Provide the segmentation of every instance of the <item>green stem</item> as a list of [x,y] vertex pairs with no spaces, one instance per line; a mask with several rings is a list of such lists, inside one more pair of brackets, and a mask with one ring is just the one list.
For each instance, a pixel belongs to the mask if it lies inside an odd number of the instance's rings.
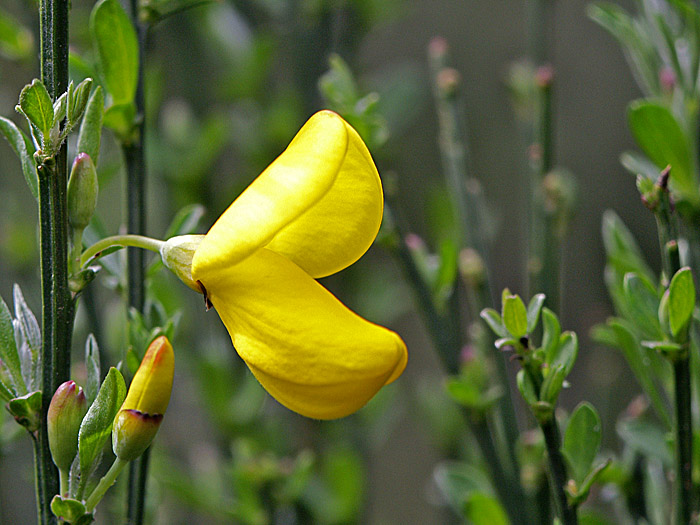
[[[479,181],[471,175],[470,162],[465,130],[466,126],[461,116],[459,104],[459,77],[456,71],[447,66],[447,43],[441,39],[434,39],[430,46],[430,63],[440,131],[439,142],[446,182],[453,200],[461,231],[460,248],[471,248],[477,253],[483,264],[483,276],[475,281],[465,280],[465,284],[468,289],[472,320],[481,323],[486,332],[490,332],[480,317],[480,311],[493,305],[491,282],[489,275],[488,253],[486,249],[483,193]],[[525,500],[520,484],[516,481],[518,465],[515,448],[519,435],[510,389],[510,383],[507,373],[505,357],[494,347],[492,337],[481,337],[476,342],[484,356],[492,355],[504,394],[500,399],[497,416],[505,438],[502,449],[507,451],[510,474],[506,480],[511,490],[507,491],[505,505],[517,501],[519,505]],[[459,308],[450,309],[451,316],[459,316]]]
[[690,523],[694,506],[694,494],[692,480],[692,433],[690,375],[690,367],[689,358],[685,357],[674,362],[673,367],[675,382],[676,428],[677,507],[677,523]]
[[503,469],[502,462],[494,444],[493,437],[486,420],[478,415],[467,414],[467,418],[470,423],[471,430],[476,439],[485,461],[488,470],[491,474],[495,490],[505,508],[508,515],[514,524],[525,524],[529,522],[527,514],[527,503],[524,499],[523,493],[519,481]]
[[107,237],[95,243],[84,251],[81,258],[81,267],[101,252],[111,247],[117,246],[126,247],[133,247],[140,248],[156,252],[159,252],[160,248],[165,242],[160,240],[140,235],[125,234]]
[[[37,493],[37,511],[39,523],[45,524],[57,522],[50,509],[50,502],[59,489],[58,474],[51,458],[46,427],[46,415],[52,395],[61,383],[68,378],[70,341],[72,333],[73,304],[68,285],[67,221],[66,208],[67,158],[65,143],[55,158],[49,159],[37,167],[40,202],[40,222],[39,226],[42,299],[42,424],[35,436],[35,470]],[[41,80],[54,100],[68,88],[68,22],[69,0],[40,0],[40,56]]]
[[554,162],[552,103],[552,77],[551,68],[541,67],[537,73],[537,116],[535,126],[534,143],[532,147],[531,192],[531,224],[529,261],[530,281],[530,295],[542,292],[547,296],[547,306],[554,311],[560,311],[560,236],[556,226],[557,211],[551,202],[547,202],[545,186],[547,175],[551,172]]
[[387,204],[395,223],[397,239],[395,249],[395,253],[407,280],[413,291],[419,310],[423,317],[436,349],[445,367],[448,374],[453,375],[459,372],[460,335],[444,316],[439,313],[435,306],[430,288],[424,280],[405,242],[406,230],[403,224],[403,219],[396,208],[391,195],[387,195]]
[[[142,235],[146,234],[146,196],[145,121],[146,117],[144,91],[144,76],[148,27],[139,17],[139,0],[130,0],[130,11],[131,19],[138,36],[139,66],[135,101],[137,117],[136,121],[135,140],[123,145],[127,174],[127,217],[128,231],[133,234]],[[147,449],[142,456],[130,464],[127,502],[127,522],[132,525],[142,525],[144,518],[146,491],[146,482],[150,455]],[[145,304],[145,260],[143,251],[130,249],[127,254],[128,306],[142,312]]]
[[[461,346],[461,338],[458,327],[447,318],[439,314],[433,301],[431,291],[421,275],[405,242],[405,231],[402,226],[401,218],[396,211],[391,211],[396,225],[397,241],[396,254],[409,283],[413,289],[420,311],[423,316],[436,349],[449,375],[459,374],[459,350]],[[484,418],[474,418],[466,417],[466,422],[475,437],[492,475],[496,490],[507,509],[513,523],[525,523],[522,508],[518,507],[518,502],[524,501],[521,487],[513,471],[506,471],[502,461],[494,445],[493,436]],[[390,194],[387,199],[391,200]]]
[[[690,523],[693,512],[695,499],[692,480],[692,432],[690,360],[690,353],[687,349],[689,342],[689,327],[680,332],[673,340],[687,348],[681,355],[674,356],[672,361],[674,376],[676,464],[676,507],[677,523]],[[661,174],[656,186],[658,193],[658,203],[654,211],[657,221],[657,225],[662,254],[662,263],[666,281],[670,283],[671,279],[681,266],[678,242],[678,230],[673,215],[673,209],[668,188],[668,181],[671,173],[668,167]]]
[[42,347],[41,351],[42,373],[42,424],[38,430],[36,438],[38,444],[36,468],[40,524],[55,522],[50,510],[50,500],[59,490],[57,471],[51,459],[46,428],[46,415],[52,395],[61,383],[68,379],[70,351],[74,305],[68,286],[67,224],[65,205],[66,174],[59,169],[51,158],[37,167],[39,185],[41,282],[42,290]]
[[561,439],[558,426],[553,416],[548,420],[540,423],[544,437],[548,458],[548,472],[555,509],[563,525],[576,525],[578,521],[576,509],[568,504],[565,488],[567,481],[566,469],[560,449],[561,443]]
[[86,501],[86,508],[87,512],[91,513],[104,496],[108,489],[112,486],[123,469],[129,462],[116,458],[114,462],[106,474],[102,477],[97,485]]

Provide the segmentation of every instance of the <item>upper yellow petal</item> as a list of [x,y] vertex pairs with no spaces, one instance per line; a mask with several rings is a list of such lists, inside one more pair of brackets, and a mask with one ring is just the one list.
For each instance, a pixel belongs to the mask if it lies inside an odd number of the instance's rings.
[[383,213],[383,195],[380,177],[368,149],[356,131],[348,124],[343,121],[347,131],[348,141],[346,153],[333,185],[322,198],[275,236],[267,247],[288,257],[312,276],[317,278],[335,273],[357,261],[372,244],[380,227]]
[[265,246],[289,258],[314,277],[329,275],[355,262],[369,248],[377,233],[382,217],[383,199],[380,179],[370,154],[358,134],[338,115],[330,111],[321,111],[312,116],[285,150],[231,205],[212,227],[196,252],[192,264],[192,275],[196,281],[205,269],[238,263],[260,248]]
[[300,268],[286,258],[266,249],[262,249],[237,265],[205,273],[200,276],[210,298],[227,328],[238,352],[264,387],[282,404],[303,415],[319,419],[331,419],[345,416],[361,408],[381,387],[397,378],[405,367],[407,359],[406,346],[397,334],[363,319],[348,309]]

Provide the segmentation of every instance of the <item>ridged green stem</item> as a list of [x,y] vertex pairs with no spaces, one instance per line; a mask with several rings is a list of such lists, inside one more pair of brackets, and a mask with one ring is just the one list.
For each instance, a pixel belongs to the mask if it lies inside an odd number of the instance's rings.
[[[46,415],[52,395],[61,383],[68,379],[73,317],[73,302],[68,286],[68,261],[66,196],[67,174],[67,154],[65,144],[54,158],[48,159],[37,166],[39,193],[39,225],[42,302],[42,424],[34,436],[35,468],[38,522],[42,524],[57,523],[50,509],[51,498],[60,490],[58,472],[51,459],[46,428]],[[68,20],[69,0],[41,0],[40,5],[40,55],[41,79],[53,100],[68,89]]]

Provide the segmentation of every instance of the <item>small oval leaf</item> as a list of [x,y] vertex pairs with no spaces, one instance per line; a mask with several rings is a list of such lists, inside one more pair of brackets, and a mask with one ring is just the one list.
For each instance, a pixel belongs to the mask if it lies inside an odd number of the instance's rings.
[[677,336],[682,329],[687,325],[691,318],[695,304],[696,293],[691,269],[687,267],[679,269],[673,277],[669,286],[669,294],[668,311],[670,328],[673,336]]
[[0,117],[0,131],[4,136],[20,159],[23,174],[33,196],[38,200],[38,182],[35,164],[33,160],[33,154],[35,150],[32,140],[11,121],[3,117]]
[[30,122],[36,126],[47,139],[54,122],[54,106],[51,97],[43,83],[37,79],[34,79],[31,84],[24,87],[20,93],[19,102],[19,106],[22,112]]
[[130,104],[134,99],[138,76],[138,42],[135,30],[127,14],[117,0],[100,0],[93,9],[90,19],[90,31],[98,54],[100,67],[105,87],[111,96],[113,104]]
[[518,339],[526,335],[528,326],[527,311],[522,299],[516,295],[509,295],[504,299],[502,316],[504,325],[508,331],[514,338]]
[[644,100],[633,102],[630,106],[628,112],[629,125],[633,135],[642,150],[656,165],[661,170],[668,165],[672,167],[670,182],[671,187],[687,198],[691,196],[693,200],[697,200],[697,184],[692,165],[690,150],[687,139],[680,125],[669,109],[659,104]]
[[94,401],[90,407],[82,422],[79,433],[79,460],[81,472],[89,472],[94,461],[98,457],[111,433],[114,419],[126,396],[126,385],[121,373],[116,368],[111,367]]
[[569,419],[563,439],[562,452],[568,461],[571,476],[576,482],[580,486],[590,471],[594,460],[599,450],[602,436],[601,421],[594,407],[586,402],[582,402],[576,408]]

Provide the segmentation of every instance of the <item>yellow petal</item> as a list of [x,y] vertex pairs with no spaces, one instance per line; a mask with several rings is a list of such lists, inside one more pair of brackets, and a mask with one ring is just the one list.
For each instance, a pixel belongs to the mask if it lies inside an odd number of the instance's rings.
[[405,367],[407,359],[406,346],[397,334],[363,319],[348,309],[300,268],[286,258],[266,249],[261,249],[236,266],[214,270],[200,276],[208,295],[227,328],[237,351],[263,386],[283,405],[305,416],[320,419],[331,419],[345,416],[361,408],[381,387],[397,378]]
[[383,195],[380,177],[367,147],[354,129],[343,121],[348,135],[348,144],[346,153],[333,185],[327,193],[307,211],[278,233],[266,247],[286,256],[315,278],[333,274],[352,264],[362,256],[372,244],[380,227],[383,213]]
[[381,222],[383,203],[381,184],[376,168],[366,147],[357,133],[338,115],[328,110],[313,115],[282,154],[243,192],[215,223],[196,252],[192,263],[192,276],[198,281],[200,273],[214,268],[238,263],[260,248],[265,246],[286,256],[315,277],[329,275],[355,262],[368,249],[375,237]]

